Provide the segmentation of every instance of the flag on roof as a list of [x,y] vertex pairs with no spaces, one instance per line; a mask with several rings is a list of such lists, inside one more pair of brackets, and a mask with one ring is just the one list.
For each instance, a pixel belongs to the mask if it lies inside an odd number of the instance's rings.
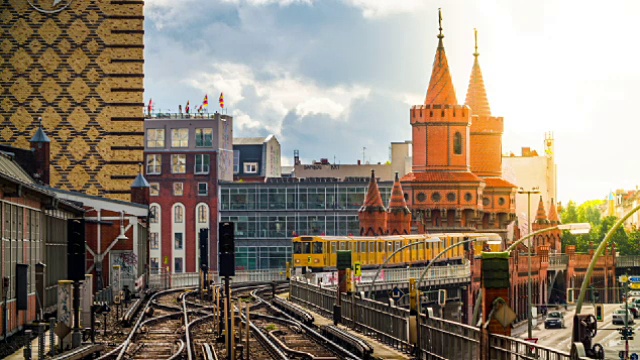
[[185,113],[187,113],[188,114],[190,110],[190,101],[188,100],[186,104]]
[[198,109],[199,114],[200,113],[203,112],[203,105],[200,105]]
[[202,104],[204,108],[208,108],[209,103],[208,102],[208,96],[206,93],[203,101],[203,104]]
[[224,108],[224,97],[222,91],[219,98],[219,103],[221,108]]
[[153,102],[151,98],[150,98],[148,106],[148,113],[151,114],[153,109]]

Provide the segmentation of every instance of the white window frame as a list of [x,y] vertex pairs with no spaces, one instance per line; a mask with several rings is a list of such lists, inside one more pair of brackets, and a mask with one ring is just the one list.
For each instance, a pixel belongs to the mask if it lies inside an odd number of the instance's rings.
[[186,154],[172,154],[171,157],[171,170],[172,174],[182,174],[186,173]]
[[207,223],[208,221],[209,214],[208,213],[208,208],[205,204],[201,204],[197,206],[197,211],[196,209],[197,215],[197,222],[202,224],[203,223]]
[[159,233],[157,232],[151,232],[149,233],[150,249],[155,250],[160,249],[159,237]]
[[[184,248],[184,240],[185,242],[184,234],[181,232],[175,232],[173,237],[174,243],[174,250],[183,250]],[[177,244],[178,242],[177,235],[180,235],[180,243],[179,241],[180,246],[178,248]]]
[[[208,194],[208,183],[204,182],[201,182],[197,183],[197,195],[200,196],[207,196]],[[204,192],[201,191],[201,186],[203,186],[204,184]]]
[[150,148],[164,148],[165,146],[165,129],[147,129],[147,147]]
[[[209,154],[197,154],[195,155],[194,166],[194,173],[197,174],[209,174],[210,170],[210,166],[211,162]],[[199,172],[198,170],[199,165],[201,168]],[[209,161],[205,161],[206,158]]]
[[256,162],[244,162],[243,164],[244,174],[258,174],[258,163]]
[[184,183],[182,182],[174,182],[173,185],[173,195],[176,196],[183,196],[184,194]]
[[176,128],[171,130],[171,148],[185,148],[189,146],[189,128]]
[[[199,148],[203,147],[206,148],[212,148],[213,146],[213,129],[211,128],[196,128],[195,131],[195,146]],[[201,144],[199,146],[198,143],[200,139]],[[209,142],[207,145],[207,140],[209,140]]]
[[156,182],[151,182],[150,185],[150,196],[159,196],[160,194],[160,183]]
[[238,150],[233,150],[233,174],[237,174],[239,173],[240,165],[240,151]]
[[148,156],[147,154],[146,167],[146,171],[147,175],[160,175],[162,172],[162,155],[158,154],[149,154]]

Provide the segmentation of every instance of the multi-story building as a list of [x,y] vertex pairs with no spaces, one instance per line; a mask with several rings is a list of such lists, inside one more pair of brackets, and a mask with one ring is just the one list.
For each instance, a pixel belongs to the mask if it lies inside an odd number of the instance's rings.
[[250,138],[233,138],[234,160],[234,179],[239,180],[255,182],[262,182],[269,178],[276,178],[281,176],[281,150],[280,143],[274,135],[270,135],[266,137]]
[[168,114],[158,115],[145,120],[145,173],[150,185],[150,266],[153,271],[161,270],[176,273],[198,271],[200,262],[198,235],[201,229],[209,229],[209,266],[213,269],[217,268],[218,190],[218,181],[233,181],[233,117],[216,113],[210,115]]
[[1,1],[2,27],[1,65],[0,88],[4,89],[0,109],[0,126],[3,130],[0,142],[28,150],[30,140],[41,123],[51,140],[50,183],[54,188],[129,201],[132,183],[138,174],[138,164],[143,161],[144,24],[143,1],[108,2],[96,0],[63,1]]
[[[530,190],[536,187],[538,188],[544,204],[545,208],[550,209],[552,202],[557,201],[557,165],[555,164],[554,143],[553,133],[546,133],[544,141],[544,154],[540,154],[529,147],[523,147],[519,156],[512,153],[504,154],[502,158],[502,167],[505,179],[514,184],[526,190]],[[533,222],[533,217],[538,207],[538,202],[539,196],[529,199],[527,194],[516,194],[516,211],[521,229],[526,230],[527,217],[530,213],[532,224]],[[529,202],[529,209],[526,208]]]
[[[221,184],[220,204],[221,221],[235,221],[236,251],[236,266],[241,269],[283,268],[291,258],[291,239],[298,234],[360,235],[358,211],[362,206],[369,187],[369,177],[318,178],[275,178],[263,183],[234,182]],[[393,183],[388,181],[379,183],[383,202],[388,203]]]

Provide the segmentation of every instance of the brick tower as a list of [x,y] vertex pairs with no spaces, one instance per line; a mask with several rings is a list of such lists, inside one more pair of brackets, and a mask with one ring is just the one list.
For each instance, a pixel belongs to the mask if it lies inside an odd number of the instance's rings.
[[470,153],[471,171],[483,179],[486,185],[483,192],[482,203],[484,213],[482,219],[484,226],[490,228],[502,228],[515,219],[515,195],[517,190],[516,186],[502,179],[502,137],[504,130],[503,118],[492,116],[479,61],[477,32],[474,28],[475,43],[474,62],[471,73],[465,104],[471,108]]
[[371,178],[363,206],[359,210],[358,214],[360,223],[360,236],[374,236],[387,234],[387,211],[384,206],[382,199],[376,180],[374,169],[371,172]]
[[144,24],[143,1],[63,0],[1,1],[2,27],[0,89],[4,89],[0,103],[0,142],[24,149],[30,149],[29,139],[37,132],[39,116],[50,140],[50,185],[55,188],[122,200],[130,200],[131,184],[138,172],[138,164],[143,161]]
[[480,221],[484,181],[470,171],[470,138],[471,112],[469,107],[458,104],[443,43],[442,26],[440,22],[437,48],[424,104],[413,106],[410,110],[410,123],[412,127],[413,151],[412,172],[402,178],[402,184],[408,195],[407,202],[413,213],[419,232],[433,231],[462,231],[475,228]]
[[390,199],[387,218],[387,224],[388,234],[393,235],[398,235],[411,234],[411,221],[412,217],[411,212],[406,203],[403,190],[399,178],[397,171],[395,174],[395,180]]

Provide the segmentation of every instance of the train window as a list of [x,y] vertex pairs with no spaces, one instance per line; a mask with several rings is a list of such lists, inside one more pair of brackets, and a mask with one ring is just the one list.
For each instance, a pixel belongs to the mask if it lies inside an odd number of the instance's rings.
[[309,242],[303,242],[303,254],[310,254],[311,252],[311,243]]
[[395,251],[399,250],[401,246],[401,242],[400,241],[396,241],[395,244]]
[[388,243],[387,241],[387,252],[392,253],[393,251],[393,243],[389,241]]
[[340,242],[339,243],[339,249],[341,250],[345,250],[346,248],[346,242],[342,241]]
[[313,242],[313,253],[316,254],[322,254],[323,252],[323,243],[319,242],[315,242],[314,244]]
[[367,246],[366,242],[361,242],[360,248],[360,252],[365,253],[367,252]]
[[378,246],[377,252],[383,252],[384,243],[382,241],[378,241],[380,242],[377,242]]
[[331,253],[334,254],[336,253],[336,243],[337,242],[333,241],[331,243]]
[[293,244],[294,246],[294,253],[297,254],[301,254],[302,252],[302,243],[297,242]]
[[369,252],[373,253],[374,251],[375,253],[375,242],[371,241],[373,242],[369,242]]

